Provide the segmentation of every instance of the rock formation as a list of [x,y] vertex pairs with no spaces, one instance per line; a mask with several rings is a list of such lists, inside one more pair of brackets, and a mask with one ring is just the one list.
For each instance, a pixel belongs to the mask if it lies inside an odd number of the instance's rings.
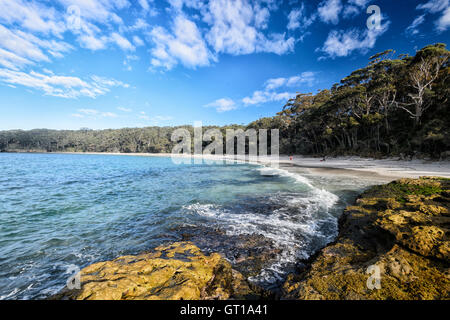
[[102,300],[155,299],[170,300],[187,299],[191,300],[204,299],[251,299],[258,298],[260,293],[257,288],[252,288],[239,272],[232,269],[230,264],[220,255],[216,253],[206,256],[194,245],[190,242],[179,242],[168,245],[157,247],[153,252],[134,256],[123,256],[111,261],[102,262],[91,265],[81,270],[81,290],[71,290],[65,289],[52,299]]
[[[302,272],[288,277],[282,288],[282,299],[450,299],[450,293],[450,179],[436,178],[402,179],[386,185],[372,187],[361,195],[353,206],[348,206],[339,220],[339,234],[336,240],[311,257]],[[111,261],[96,263],[81,270],[81,290],[65,290],[51,298],[60,299],[253,299],[270,297],[267,292],[249,283],[240,272],[234,270],[229,262],[218,253],[205,254],[189,240],[158,247],[151,252],[133,256],[123,256]],[[268,255],[246,257],[250,264],[260,265],[263,260],[272,258],[273,252]],[[234,263],[248,275],[257,272],[237,259]],[[246,244],[259,246],[266,240],[257,238],[244,238]],[[198,239],[192,232],[184,238]],[[243,242],[238,238],[234,244]],[[238,251],[239,256],[247,251]]]
[[289,276],[283,287],[284,298],[289,299],[450,299],[450,243],[449,238],[450,214],[450,180],[438,178],[422,178],[420,179],[402,179],[386,185],[374,187],[362,194],[354,206],[348,206],[339,221],[339,234],[335,242],[327,246],[310,259],[309,266],[301,274]]

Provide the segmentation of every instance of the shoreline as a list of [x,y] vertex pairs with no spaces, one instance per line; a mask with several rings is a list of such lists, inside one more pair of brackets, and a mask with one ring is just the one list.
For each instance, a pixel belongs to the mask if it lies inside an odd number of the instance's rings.
[[[438,176],[450,178],[450,160],[437,161],[423,160],[400,160],[391,158],[381,159],[365,158],[353,156],[343,157],[329,158],[323,161],[321,159],[308,156],[294,155],[291,162],[288,155],[281,155],[277,157],[264,156],[260,157],[238,156],[231,156],[223,155],[219,156],[211,155],[188,155],[165,153],[122,153],[100,152],[54,152],[46,154],[98,155],[125,156],[154,157],[169,157],[199,159],[211,161],[236,161],[269,166],[274,164],[288,171],[298,173],[297,169],[306,169],[310,174],[317,175],[333,175],[354,176],[367,179],[372,178],[383,179],[390,181],[401,178],[418,178],[422,176]],[[35,153],[33,152],[20,152],[23,153]]]

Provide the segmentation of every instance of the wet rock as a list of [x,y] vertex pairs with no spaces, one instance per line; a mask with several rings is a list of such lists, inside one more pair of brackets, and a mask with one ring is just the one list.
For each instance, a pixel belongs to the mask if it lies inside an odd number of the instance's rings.
[[[324,248],[309,261],[309,265],[303,273],[289,276],[283,286],[283,297],[289,299],[450,299],[450,284],[449,269],[450,263],[449,236],[450,214],[450,200],[447,195],[450,189],[450,179],[435,178],[404,179],[382,186],[373,187],[367,191],[357,200],[355,205],[347,207],[339,222],[339,235],[335,242]],[[379,277],[372,272],[374,267],[380,272],[380,288],[371,287],[368,283]]]
[[189,242],[179,242],[155,248],[152,252],[134,256],[123,256],[111,261],[102,262],[91,265],[81,270],[81,290],[70,290],[66,289],[52,298],[57,299],[100,300],[132,300],[139,299],[158,300],[162,299],[169,300],[188,299],[192,300],[203,299],[253,299],[261,297],[260,292],[251,287],[241,274],[232,268],[230,264],[220,254],[214,253],[207,255],[203,254],[198,247]]
[[258,275],[262,269],[269,266],[276,261],[281,250],[275,246],[273,241],[259,234],[252,234],[230,235],[223,230],[219,229],[214,229],[201,226],[185,226],[183,227],[178,227],[177,233],[181,234],[183,241],[187,240],[193,243],[206,253],[217,252],[223,255],[231,263],[232,267],[247,277]]

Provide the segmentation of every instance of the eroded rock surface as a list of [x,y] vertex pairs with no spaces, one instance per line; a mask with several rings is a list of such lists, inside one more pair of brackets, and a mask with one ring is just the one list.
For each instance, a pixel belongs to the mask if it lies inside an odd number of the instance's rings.
[[[354,206],[349,206],[339,220],[339,234],[337,240],[323,249],[311,259],[309,267],[301,274],[289,276],[283,287],[284,297],[288,299],[450,299],[450,283],[450,236],[449,232],[450,220],[450,180],[438,178],[423,178],[419,179],[402,179],[386,185],[374,187],[362,194]],[[380,272],[380,289],[370,289],[370,284],[374,285],[376,276],[372,267],[367,274],[369,266],[376,266]]]
[[224,230],[218,229],[213,229],[200,226],[191,226],[189,227],[180,227],[177,231],[182,234],[182,241],[190,241],[200,248],[203,252],[208,253],[217,252],[223,255],[227,260],[231,262],[233,268],[241,273],[246,277],[256,276],[260,273],[262,269],[269,266],[275,262],[281,252],[281,250],[275,246],[273,240],[267,238],[259,234],[251,234],[229,235]]
[[141,299],[162,299],[166,300],[187,299],[252,299],[260,297],[260,293],[257,288],[251,286],[240,273],[232,269],[230,264],[220,255],[216,253],[205,255],[194,245],[190,242],[178,242],[155,248],[152,252],[134,256],[123,256],[111,261],[102,262],[91,265],[81,270],[81,290],[64,290],[53,298],[58,299],[98,300]]

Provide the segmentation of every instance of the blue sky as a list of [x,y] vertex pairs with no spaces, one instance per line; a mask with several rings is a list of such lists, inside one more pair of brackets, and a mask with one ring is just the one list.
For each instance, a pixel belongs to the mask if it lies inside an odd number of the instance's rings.
[[[329,87],[355,69],[364,66],[372,54],[391,48],[400,53],[412,54],[425,45],[437,42],[448,43],[450,27],[450,0],[320,0],[316,1],[274,0],[160,0],[0,0],[0,130],[44,128],[61,129],[78,129],[85,126],[93,129],[191,124],[201,120],[204,125],[245,124],[264,116],[273,116],[297,92],[312,92]],[[373,12],[368,15],[367,7],[377,4],[382,15],[377,28],[368,28],[366,22]]]

